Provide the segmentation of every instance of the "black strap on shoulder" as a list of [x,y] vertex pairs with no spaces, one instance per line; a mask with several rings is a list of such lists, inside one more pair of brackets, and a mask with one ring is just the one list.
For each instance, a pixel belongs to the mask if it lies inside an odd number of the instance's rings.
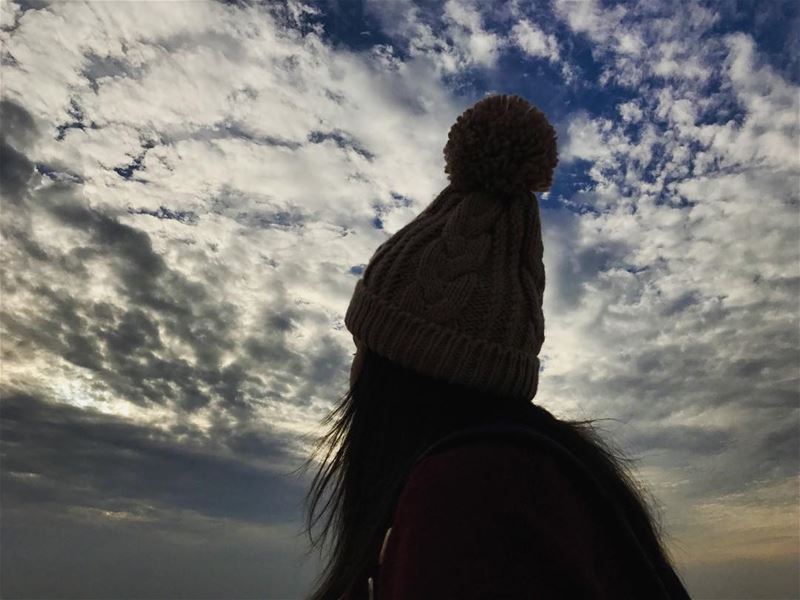
[[690,596],[672,568],[667,565],[663,573],[654,565],[652,559],[643,547],[619,504],[590,469],[567,448],[552,438],[539,431],[518,422],[503,419],[489,424],[460,430],[446,436],[428,447],[417,459],[416,464],[432,455],[456,446],[481,440],[499,438],[516,441],[525,444],[531,444],[544,449],[569,465],[590,484],[607,510],[611,512],[621,531],[635,550],[643,566],[650,575],[659,596],[651,596],[669,600],[690,600]]

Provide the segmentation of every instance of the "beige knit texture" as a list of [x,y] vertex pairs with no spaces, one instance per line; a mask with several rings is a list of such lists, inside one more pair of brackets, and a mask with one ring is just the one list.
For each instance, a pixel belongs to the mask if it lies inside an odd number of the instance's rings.
[[356,287],[344,319],[347,329],[373,351],[411,370],[503,397],[529,399],[536,395],[540,365],[538,355],[544,341],[544,318],[542,306],[545,278],[539,203],[531,190],[500,200],[487,189],[465,189],[463,184],[449,184],[426,209],[377,248]]

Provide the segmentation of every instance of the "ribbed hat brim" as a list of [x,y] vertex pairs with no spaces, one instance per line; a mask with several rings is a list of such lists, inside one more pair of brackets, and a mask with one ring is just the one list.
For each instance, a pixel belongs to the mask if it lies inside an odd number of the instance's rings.
[[345,324],[350,332],[378,354],[414,371],[502,397],[532,399],[537,392],[540,361],[534,355],[468,336],[461,332],[443,327],[435,323],[427,322],[412,314],[399,308],[371,293],[365,286],[362,278],[357,283],[345,316]]

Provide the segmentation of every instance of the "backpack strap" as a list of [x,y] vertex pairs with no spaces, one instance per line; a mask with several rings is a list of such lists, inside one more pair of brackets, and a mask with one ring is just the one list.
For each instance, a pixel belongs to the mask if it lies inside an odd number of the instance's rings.
[[681,599],[690,600],[688,593],[672,568],[667,565],[663,575],[668,581],[668,584],[664,580],[632,528],[624,512],[613,496],[602,484],[592,471],[566,447],[552,438],[533,428],[508,419],[500,419],[490,424],[459,430],[444,437],[431,445],[416,458],[415,465],[430,456],[456,446],[488,439],[501,438],[542,448],[570,466],[583,480],[587,481],[600,499],[605,508],[610,511],[614,519],[618,523],[623,534],[635,550],[636,554],[654,585],[654,590],[658,590],[658,597],[667,600]]

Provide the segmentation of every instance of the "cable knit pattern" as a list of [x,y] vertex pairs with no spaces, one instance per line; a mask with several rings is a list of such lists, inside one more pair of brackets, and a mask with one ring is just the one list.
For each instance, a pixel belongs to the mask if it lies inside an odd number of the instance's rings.
[[[370,349],[406,367],[448,381],[506,397],[533,398],[538,387],[539,353],[544,340],[544,320],[542,303],[545,281],[540,214],[536,196],[532,190],[493,191],[492,186],[469,187],[462,181],[448,185],[424,211],[377,248],[356,287],[345,317],[346,327]],[[536,110],[518,111],[525,118],[534,118],[541,129],[543,115]],[[545,142],[525,146],[539,148]],[[491,123],[482,126],[491,132]],[[456,153],[451,141],[448,150]],[[555,157],[554,147],[547,156]],[[490,114],[497,115],[496,104]],[[510,106],[521,106],[518,100]]]

